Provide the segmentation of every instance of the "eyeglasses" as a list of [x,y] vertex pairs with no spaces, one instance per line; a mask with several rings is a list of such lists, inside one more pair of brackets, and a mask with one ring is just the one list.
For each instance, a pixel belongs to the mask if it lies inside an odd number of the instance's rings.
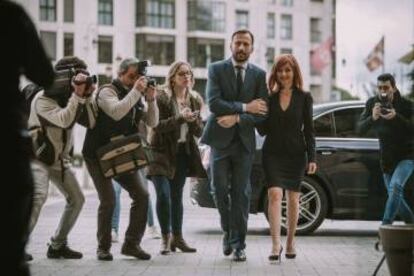
[[190,71],[180,71],[182,72],[177,72],[177,75],[182,77],[187,75],[188,76],[192,76],[192,72]]

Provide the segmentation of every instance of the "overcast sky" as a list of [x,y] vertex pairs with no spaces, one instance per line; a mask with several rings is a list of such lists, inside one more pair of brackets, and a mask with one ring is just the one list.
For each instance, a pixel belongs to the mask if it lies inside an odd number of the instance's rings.
[[[353,95],[358,93],[364,99],[364,95],[362,87],[364,83],[376,82],[376,76],[381,73],[382,67],[370,73],[363,62],[373,48],[380,40],[383,35],[385,36],[385,70],[392,73],[396,74],[397,84],[406,88],[408,84],[407,78],[402,81],[401,74],[406,74],[409,70],[409,66],[404,66],[397,62],[398,59],[409,51],[414,43],[414,0],[337,0],[337,82],[338,86],[352,91]],[[342,64],[342,59],[346,59],[346,65]]]

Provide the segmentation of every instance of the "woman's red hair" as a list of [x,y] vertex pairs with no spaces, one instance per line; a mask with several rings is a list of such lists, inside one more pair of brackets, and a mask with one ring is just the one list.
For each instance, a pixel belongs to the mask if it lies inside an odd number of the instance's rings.
[[293,87],[303,91],[303,80],[301,71],[298,63],[295,57],[291,54],[282,54],[276,58],[271,70],[271,73],[268,80],[268,86],[270,93],[273,93],[279,91],[281,87],[281,83],[277,78],[277,71],[281,69],[284,65],[288,64],[292,67],[293,73],[293,81],[292,85]]

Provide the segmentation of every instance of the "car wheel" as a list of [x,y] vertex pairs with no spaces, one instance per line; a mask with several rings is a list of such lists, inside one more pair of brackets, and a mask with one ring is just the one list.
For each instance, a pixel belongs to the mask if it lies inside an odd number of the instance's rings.
[[[324,190],[319,183],[314,180],[306,177],[301,184],[300,192],[301,194],[299,202],[299,215],[296,234],[299,235],[304,235],[309,234],[316,230],[322,223],[327,213],[328,207],[328,202],[326,194]],[[284,196],[282,202],[282,232],[286,234],[287,212],[287,205],[286,196]],[[265,216],[269,221],[267,208],[268,204],[267,193],[264,197],[263,206]]]

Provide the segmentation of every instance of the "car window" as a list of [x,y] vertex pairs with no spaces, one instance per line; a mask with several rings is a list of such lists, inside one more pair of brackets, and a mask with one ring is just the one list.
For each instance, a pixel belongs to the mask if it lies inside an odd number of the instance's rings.
[[340,110],[334,112],[335,125],[336,131],[336,137],[359,138],[376,138],[372,131],[362,135],[359,134],[357,128],[357,124],[359,120],[360,116],[363,111],[363,108],[350,108],[346,109]]
[[334,136],[332,120],[332,113],[328,113],[316,119],[314,122],[315,136],[318,137],[332,137]]

